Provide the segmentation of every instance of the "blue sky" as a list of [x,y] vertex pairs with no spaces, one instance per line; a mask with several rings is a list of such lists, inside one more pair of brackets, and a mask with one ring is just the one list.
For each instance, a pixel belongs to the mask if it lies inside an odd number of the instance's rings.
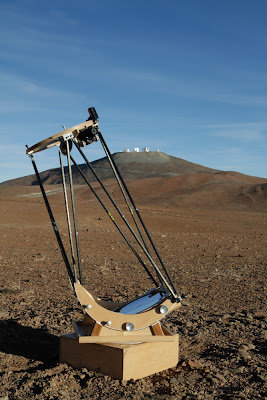
[[[72,1],[0,0],[0,125],[1,129],[0,158],[0,181],[34,173],[29,159],[25,154],[25,144],[31,145],[62,130],[61,124],[70,127],[87,119],[87,108],[94,105],[100,117],[100,128],[112,152],[147,146],[152,150],[159,149],[171,155],[210,167],[225,170],[233,170],[256,176],[267,177],[266,141],[267,135],[267,1],[229,0],[192,0],[182,1],[172,0],[100,1],[80,0]],[[40,171],[58,166],[58,155],[54,148],[35,155]],[[102,157],[103,153],[97,143],[87,147],[87,156],[92,160]]]

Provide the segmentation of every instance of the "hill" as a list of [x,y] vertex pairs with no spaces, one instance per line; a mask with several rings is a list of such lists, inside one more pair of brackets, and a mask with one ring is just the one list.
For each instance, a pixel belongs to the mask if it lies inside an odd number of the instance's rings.
[[[236,211],[252,211],[267,212],[267,179],[254,177],[231,171],[220,171],[189,162],[179,158],[173,157],[161,152],[150,152],[148,153],[115,153],[113,156],[134,198],[140,206],[152,205],[159,207],[205,209]],[[37,197],[41,196],[35,174],[5,182],[0,185],[0,196],[10,196]],[[106,184],[115,197],[117,201],[121,200],[121,192],[114,180],[113,174],[106,157],[92,163],[93,168]],[[60,168],[42,172],[41,176],[49,195],[61,196],[62,188]],[[76,188],[76,198],[84,203],[88,201],[88,195],[90,191],[80,174],[73,168],[74,181]],[[79,166],[84,172],[89,180],[93,182],[94,178],[84,163]],[[90,196],[90,201],[94,201],[94,197]],[[94,182],[95,187],[99,185]]]
[[[123,177],[128,180],[134,180],[146,178],[180,176],[178,175],[205,173],[213,173],[219,171],[214,169],[208,168],[182,159],[167,155],[163,152],[136,152],[124,153],[113,153],[113,158],[118,166]],[[114,176],[106,156],[91,163],[95,171],[102,180],[113,178]],[[0,187],[15,186],[30,186],[38,184],[35,174],[6,181],[0,184]],[[40,173],[43,183],[49,185],[62,183],[60,168],[55,168]],[[90,181],[95,180],[94,176],[88,169],[86,164],[79,164],[80,167]],[[76,184],[84,184],[84,180],[73,166],[73,178]],[[66,176],[68,180],[67,170],[65,167]]]

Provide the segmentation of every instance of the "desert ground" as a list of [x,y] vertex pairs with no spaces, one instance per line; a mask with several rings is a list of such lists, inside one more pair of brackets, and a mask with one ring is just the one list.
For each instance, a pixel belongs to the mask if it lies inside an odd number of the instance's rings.
[[[72,321],[83,320],[83,311],[71,289],[46,209],[37,187],[0,189],[1,213],[0,233],[1,237],[0,310],[0,399],[10,400],[17,399],[181,399],[266,399],[266,300],[267,218],[266,210],[232,207],[215,204],[210,208],[204,204],[182,207],[167,200],[172,196],[158,195],[155,203],[147,201],[148,196],[139,196],[138,205],[147,226],[165,263],[179,290],[184,296],[181,308],[166,317],[164,323],[172,332],[180,334],[180,361],[176,367],[136,381],[119,381],[86,368],[76,369],[58,362],[58,345],[60,336],[73,331]],[[88,190],[80,186],[75,189],[84,280],[84,285],[102,298],[116,300],[131,299],[152,287],[149,280],[98,203],[86,195]],[[49,198],[63,239],[67,244],[67,230],[62,192],[51,186]],[[144,194],[147,187],[143,184]]]

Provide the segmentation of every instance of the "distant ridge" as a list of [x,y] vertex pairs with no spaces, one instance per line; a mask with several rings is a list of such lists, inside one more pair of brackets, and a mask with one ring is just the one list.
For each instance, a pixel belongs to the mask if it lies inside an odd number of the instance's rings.
[[[202,166],[167,154],[163,152],[153,151],[148,152],[122,152],[114,153],[112,156],[118,166],[123,177],[127,180],[134,180],[147,178],[164,177],[169,177],[192,174],[209,173],[215,173],[220,171]],[[103,180],[115,177],[108,163],[107,156],[91,163],[99,177]],[[0,184],[0,187],[15,186],[32,186],[38,184],[35,174],[6,181]],[[60,168],[55,168],[40,173],[43,183],[49,185],[62,183]],[[73,177],[75,184],[85,184],[84,180],[77,171],[75,167],[72,167]],[[95,180],[94,176],[88,169],[86,164],[79,164],[80,167],[90,181]],[[65,168],[67,180],[68,178],[67,169]]]
[[[133,196],[140,205],[147,206],[204,209],[239,211],[248,211],[267,212],[267,179],[250,176],[232,171],[222,171],[209,168],[174,157],[161,152],[135,152],[129,153],[114,153],[113,157]],[[24,177],[0,183],[0,197],[11,196],[17,196],[28,199],[41,196],[35,174]],[[117,201],[121,201],[121,191],[115,182],[113,173],[106,157],[92,162],[93,167],[101,179],[105,180],[110,192],[114,195]],[[40,176],[46,186],[47,194],[55,196],[62,196],[62,182],[60,168],[43,171]],[[88,200],[89,189],[80,175],[73,166],[74,183],[76,186],[75,197],[83,202]],[[90,181],[94,180],[93,174],[88,169],[84,163],[79,166]],[[96,201],[92,195],[89,202]]]

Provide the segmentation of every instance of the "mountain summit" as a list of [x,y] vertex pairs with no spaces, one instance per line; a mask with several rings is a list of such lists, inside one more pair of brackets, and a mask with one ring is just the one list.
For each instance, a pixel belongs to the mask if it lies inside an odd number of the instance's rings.
[[[189,174],[210,173],[215,173],[219,171],[209,168],[178,158],[168,155],[165,152],[151,151],[149,152],[122,152],[114,153],[112,156],[122,175],[127,180],[133,180],[158,177],[170,177]],[[91,163],[96,172],[101,179],[109,179],[114,177],[113,173],[108,162],[107,157],[91,162]],[[44,184],[62,184],[61,172],[60,168],[55,168],[39,173]],[[35,174],[7,181],[0,184],[0,187],[19,185],[20,186],[30,186],[38,184]],[[84,180],[74,167],[72,167],[73,177],[75,184],[85,184]],[[90,181],[96,180],[88,169],[85,164],[79,164],[80,167]],[[67,169],[65,167],[66,177],[68,177]]]

